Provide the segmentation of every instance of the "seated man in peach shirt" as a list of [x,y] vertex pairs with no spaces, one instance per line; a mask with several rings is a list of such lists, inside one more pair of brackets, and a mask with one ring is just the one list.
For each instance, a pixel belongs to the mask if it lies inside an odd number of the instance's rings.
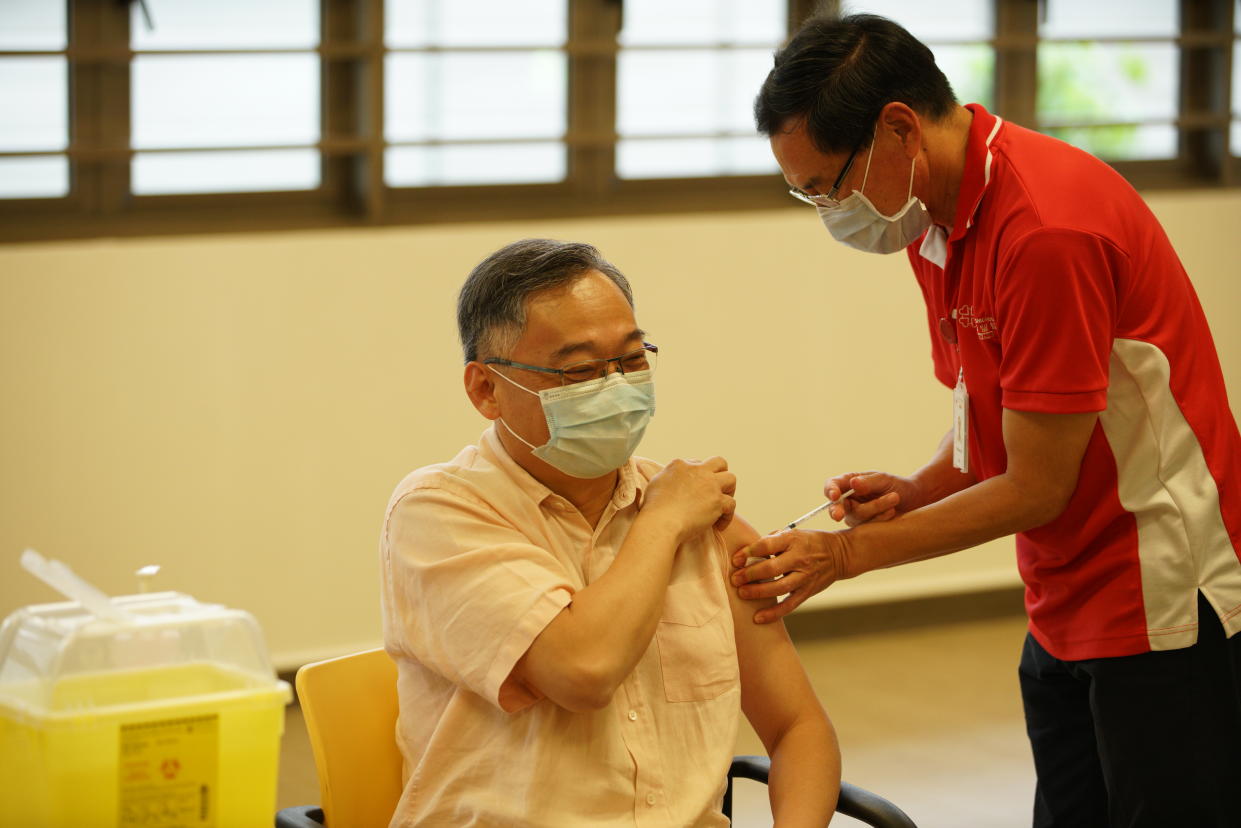
[[591,245],[527,239],[498,250],[474,269],[459,294],[458,321],[465,354],[465,390],[474,407],[494,425],[449,462],[420,468],[400,483],[388,504],[381,545],[385,647],[398,665],[400,710],[397,738],[405,759],[404,790],[391,825],[725,826],[720,804],[742,710],[764,743],[772,761],[769,792],[776,826],[824,826],[830,818],[838,795],[840,762],[836,737],[782,625],[752,624],[754,610],[725,585],[731,553],[757,539],[754,530],[733,515],[735,480],[723,459],[675,460],[666,466],[631,456],[654,409],[653,373],[657,351],[636,324],[629,284]]

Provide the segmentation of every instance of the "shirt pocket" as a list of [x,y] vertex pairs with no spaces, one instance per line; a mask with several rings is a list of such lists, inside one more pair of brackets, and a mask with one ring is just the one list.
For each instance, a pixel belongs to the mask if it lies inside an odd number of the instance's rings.
[[700,578],[668,584],[664,608],[656,633],[656,637],[666,698],[670,702],[697,701],[714,699],[736,685],[739,675],[730,617],[723,604],[711,589],[719,575],[712,573]]

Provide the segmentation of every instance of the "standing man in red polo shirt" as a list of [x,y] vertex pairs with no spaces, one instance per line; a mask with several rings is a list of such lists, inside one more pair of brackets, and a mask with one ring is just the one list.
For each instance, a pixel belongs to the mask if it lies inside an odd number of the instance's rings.
[[928,463],[908,476],[869,472],[838,475],[825,484],[828,498],[855,490],[832,514],[852,527],[840,532],[788,531],[765,538],[733,559],[742,568],[747,556],[776,557],[738,570],[733,580],[746,599],[789,593],[785,602],[756,616],[759,623],[779,618],[837,579],[955,551],[1015,532],[1030,624],[1018,672],[1038,778],[1034,809],[1035,826],[1239,826],[1241,822],[1241,445],[1210,331],[1195,292],[1162,228],[1137,193],[1106,164],[1066,144],[1004,121],[978,105],[960,106],[928,49],[901,27],[879,16],[812,17],[780,52],[755,104],[756,119],[796,197],[813,205],[836,241],[877,254],[905,250],[926,303],[936,377],[952,390],[952,426]]

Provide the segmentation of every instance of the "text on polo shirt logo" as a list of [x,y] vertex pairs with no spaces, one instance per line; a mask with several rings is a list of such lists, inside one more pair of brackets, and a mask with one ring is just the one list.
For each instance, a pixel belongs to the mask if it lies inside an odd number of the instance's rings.
[[986,340],[994,338],[998,331],[995,316],[984,315],[974,310],[971,305],[963,305],[955,311],[954,316],[960,326],[974,329],[979,340]]

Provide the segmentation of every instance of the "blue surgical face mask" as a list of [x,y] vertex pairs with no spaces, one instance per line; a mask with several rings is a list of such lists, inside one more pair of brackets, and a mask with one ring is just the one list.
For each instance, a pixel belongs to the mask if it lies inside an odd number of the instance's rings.
[[586,479],[602,477],[624,465],[636,449],[655,410],[653,376],[650,370],[625,373],[615,372],[595,380],[534,392],[492,368],[493,372],[515,386],[539,397],[549,432],[548,442],[537,447],[520,436],[501,417],[500,421],[513,436],[532,449],[535,456],[569,476]]

